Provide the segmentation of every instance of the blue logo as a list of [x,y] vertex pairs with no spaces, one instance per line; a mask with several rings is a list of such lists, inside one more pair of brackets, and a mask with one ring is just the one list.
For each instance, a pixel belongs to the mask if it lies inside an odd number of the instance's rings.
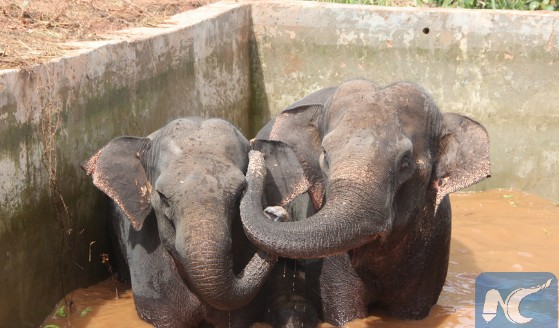
[[546,328],[550,327],[558,328],[558,286],[557,279],[554,274],[547,272],[488,272],[480,274],[476,279],[475,286],[475,328],[490,327]]

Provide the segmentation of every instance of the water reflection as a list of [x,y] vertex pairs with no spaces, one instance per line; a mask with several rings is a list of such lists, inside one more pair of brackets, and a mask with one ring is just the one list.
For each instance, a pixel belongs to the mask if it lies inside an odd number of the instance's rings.
[[[506,190],[492,190],[481,193],[460,193],[452,195],[453,224],[449,270],[446,283],[437,305],[433,307],[429,317],[420,321],[405,321],[392,319],[376,312],[364,320],[357,320],[348,324],[347,328],[369,327],[474,327],[474,286],[477,275],[482,272],[493,271],[497,272],[512,271],[549,271],[559,277],[559,205],[548,200],[516,191]],[[86,289],[74,291],[72,297],[76,310],[69,320],[72,327],[150,327],[139,319],[136,314],[130,292],[124,293],[120,299],[115,300],[114,284],[109,280]],[[69,326],[65,319],[53,319],[51,314],[44,323],[53,323],[63,327]],[[79,312],[88,307],[92,311],[80,317]],[[321,327],[332,327],[324,323]]]

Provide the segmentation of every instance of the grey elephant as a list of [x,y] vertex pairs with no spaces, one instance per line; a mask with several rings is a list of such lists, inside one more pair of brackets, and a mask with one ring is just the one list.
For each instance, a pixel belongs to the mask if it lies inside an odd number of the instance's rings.
[[[246,183],[245,174],[248,164],[249,142],[232,124],[219,119],[177,119],[146,137],[120,137],[112,140],[82,165],[97,187],[112,199],[119,214],[113,222],[117,238],[129,268],[136,309],[141,318],[157,326],[164,327],[196,326],[205,322],[218,327],[247,327],[259,312],[257,295],[273,268],[277,258],[255,250],[245,237],[240,221],[239,202],[245,189],[275,195],[268,198],[288,202],[290,179],[298,174],[303,180],[301,167],[287,168],[295,162],[293,152],[280,143],[269,143],[262,151],[267,152],[269,178],[260,184]],[[271,219],[278,219],[281,212],[270,211]],[[275,184],[272,179],[277,170],[281,183]],[[291,172],[289,177],[281,177],[285,172]]]
[[[490,175],[489,138],[484,126],[459,114],[441,113],[431,98],[419,87],[410,83],[397,83],[381,88],[367,80],[352,80],[335,87],[320,90],[291,105],[267,124],[257,135],[257,139],[281,140],[291,146],[301,163],[310,186],[308,192],[316,213],[306,219],[292,222],[272,222],[251,211],[258,207],[259,194],[246,193],[242,203],[252,204],[242,218],[245,231],[250,240],[261,249],[273,254],[296,259],[325,258],[307,262],[306,276],[310,297],[314,298],[324,321],[337,325],[366,316],[371,308],[380,309],[397,318],[418,319],[425,317],[436,302],[443,286],[447,272],[451,229],[451,212],[448,194],[476,183]],[[252,159],[249,166],[261,166],[263,162]]]

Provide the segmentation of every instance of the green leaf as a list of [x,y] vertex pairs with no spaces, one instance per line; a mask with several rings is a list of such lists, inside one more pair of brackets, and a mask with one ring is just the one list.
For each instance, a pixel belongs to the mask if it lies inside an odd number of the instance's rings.
[[63,318],[67,317],[66,316],[65,308],[66,306],[64,305],[62,305],[56,310],[55,315],[56,316]]
[[554,11],[555,9],[556,8],[552,5],[548,5],[544,7],[544,10],[550,11]]
[[88,306],[82,310],[79,315],[81,316],[79,317],[82,317],[93,311],[93,308],[89,306]]
[[535,10],[539,8],[540,6],[540,2],[538,1],[533,1],[529,3],[529,9],[531,10]]
[[506,194],[502,196],[503,198],[508,199],[513,198],[513,195],[509,194]]
[[48,324],[50,325],[46,325],[42,328],[60,328],[60,326],[53,324]]

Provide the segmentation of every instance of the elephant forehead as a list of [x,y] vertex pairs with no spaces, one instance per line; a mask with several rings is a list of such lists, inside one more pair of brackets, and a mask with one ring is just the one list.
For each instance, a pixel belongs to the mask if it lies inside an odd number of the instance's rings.
[[377,113],[360,110],[350,109],[333,125],[330,126],[330,131],[324,136],[322,144],[324,148],[349,146],[352,148],[359,148],[364,149],[375,145],[394,144],[403,137],[402,130],[399,119],[396,115],[381,115],[381,113]]
[[359,130],[350,135],[346,135],[345,138],[336,138],[333,134],[324,139],[324,148],[328,151],[335,151],[330,159],[332,166],[338,162],[352,162],[364,164],[369,163],[374,159],[377,161],[387,161],[385,165],[392,165],[393,162],[399,160],[404,153],[414,153],[414,144],[410,139],[401,133],[383,134],[374,134],[367,130]]
[[342,84],[337,88],[336,92],[333,97],[333,101],[343,101],[349,99],[349,100],[362,97],[367,94],[372,94],[379,90],[379,87],[374,83],[370,81],[366,80],[359,80],[353,80]]
[[361,130],[369,130],[372,132],[381,132],[387,130],[398,129],[400,122],[398,107],[393,104],[388,103],[386,99],[379,97],[375,94],[363,94],[362,96],[354,94],[331,104],[327,114],[328,116],[330,130],[338,129],[350,131]]
[[413,140],[414,143],[429,139],[432,134],[437,132],[438,112],[434,111],[427,111],[403,106],[397,107],[389,105],[373,102],[367,104],[361,108],[355,107],[347,109],[339,118],[335,124],[330,126],[330,134],[338,139],[345,140],[352,138],[362,139],[371,142],[371,139],[381,143],[396,145],[401,140],[405,138]]
[[210,119],[204,121],[200,119],[179,119],[171,122],[157,132],[151,139],[160,139],[162,145],[172,145],[181,149],[198,147],[206,147],[225,148],[232,145],[237,146],[248,146],[248,141],[233,125],[226,121],[219,119]]
[[424,118],[430,114],[430,112],[438,110],[429,96],[419,87],[411,83],[397,83],[384,88],[380,88],[370,82],[359,80],[343,84],[338,89],[328,110],[328,114],[333,121],[341,120],[341,119],[349,121],[353,124],[366,125],[392,124],[400,120],[404,116],[418,118]]
[[163,137],[163,144],[168,145],[170,150],[175,149],[185,150],[189,149],[204,148],[211,150],[223,150],[232,145],[239,146],[243,144],[242,140],[239,140],[238,136],[232,133],[228,133],[228,131],[217,130],[213,131],[209,131],[207,130],[189,131],[185,131],[182,133],[172,134]]
[[189,156],[185,156],[174,161],[169,166],[169,171],[176,172],[177,176],[186,176],[190,175],[199,176],[209,175],[219,177],[219,176],[236,175],[237,173],[243,175],[239,168],[235,164],[228,161],[219,159],[208,153],[199,153],[197,154],[189,154]]
[[175,162],[180,163],[188,160],[209,161],[220,162],[242,168],[246,167],[249,147],[248,141],[245,143],[240,139],[233,135],[225,135],[217,133],[214,135],[203,133],[195,133],[183,137],[175,136],[164,137],[160,142],[160,160],[162,165],[165,166]]
[[157,190],[163,192],[169,196],[176,195],[186,192],[195,191],[195,197],[220,196],[234,192],[244,183],[244,174],[237,168],[229,164],[200,158],[196,160],[187,161],[180,163],[173,163],[160,177],[156,183]]

